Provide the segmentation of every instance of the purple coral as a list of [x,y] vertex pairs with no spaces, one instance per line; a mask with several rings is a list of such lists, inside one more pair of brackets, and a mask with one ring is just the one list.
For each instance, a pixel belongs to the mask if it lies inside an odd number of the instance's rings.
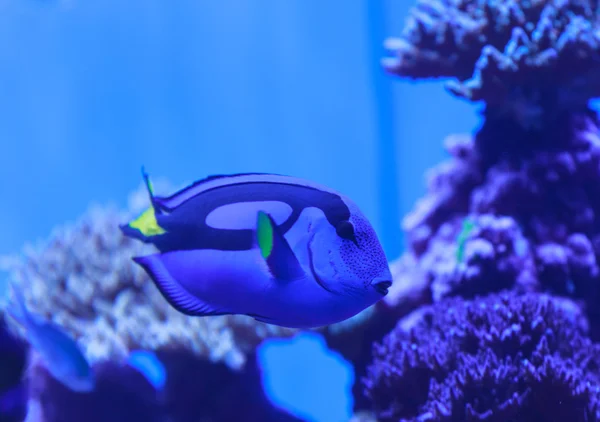
[[[483,124],[473,137],[450,136],[446,146],[452,158],[429,172],[428,193],[404,221],[410,248],[394,265],[394,289],[385,300],[399,318],[428,301],[434,306],[411,313],[374,349],[375,359],[365,380],[365,391],[382,420],[440,421],[469,420],[504,421],[599,420],[600,376],[600,346],[591,342],[600,334],[600,266],[600,143],[598,115],[587,107],[590,99],[600,96],[600,82],[594,75],[600,73],[600,3],[595,0],[506,0],[420,0],[412,11],[401,37],[387,42],[395,57],[383,60],[390,73],[407,78],[451,78],[446,87],[456,96],[484,103]],[[541,291],[573,298],[573,302],[542,295]],[[465,218],[474,227],[463,234]],[[569,304],[569,311],[557,305]]]
[[248,362],[241,371],[234,371],[223,363],[216,363],[176,350],[165,351],[157,354],[164,363],[169,374],[163,397],[163,402],[173,422],[184,422],[209,421],[220,422],[244,420],[271,422],[300,422],[298,418],[272,405],[262,388],[261,374],[255,352],[248,356]]
[[[596,217],[600,211],[600,140],[596,116],[591,113],[570,115],[569,123],[550,146],[529,146],[537,149],[528,154],[503,156],[483,166],[480,156],[483,146],[481,131],[477,136],[480,142],[461,140],[459,153],[454,152],[452,159],[434,171],[427,196],[403,222],[409,236],[410,255],[414,264],[402,270],[415,278],[422,277],[430,300],[435,301],[449,295],[459,294],[466,297],[512,287],[525,291],[546,290],[583,299],[589,304],[590,315],[595,312],[595,304],[600,298],[600,270],[598,263],[600,240],[600,228]],[[475,228],[465,242],[464,263],[457,262],[456,251],[461,222],[466,216],[475,223]],[[453,141],[448,149],[456,148]]]
[[158,355],[165,366],[168,374],[166,384],[163,389],[157,390],[135,369],[125,364],[109,361],[96,363],[94,367],[98,379],[95,391],[89,394],[80,394],[72,392],[53,379],[43,367],[38,367],[31,383],[30,394],[29,420],[37,422],[102,422],[106,421],[123,422],[139,421],[152,422],[195,422],[200,421],[223,422],[238,420],[289,422],[298,422],[297,418],[273,406],[262,392],[260,374],[253,355],[248,364],[241,371],[234,371],[222,362],[216,363],[181,348],[161,351]]
[[423,311],[416,325],[405,331],[399,326],[374,348],[374,360],[364,381],[366,395],[371,399],[380,421],[508,421],[600,421],[600,345],[592,343],[586,335],[587,327],[578,307],[570,301],[536,293],[521,295],[511,292],[502,292],[471,301],[458,298],[444,300]]
[[89,394],[80,394],[72,392],[57,381],[42,367],[36,367],[34,376],[31,381],[30,392],[30,402],[28,419],[37,422],[54,422],[85,421],[92,422],[101,421],[128,422],[135,420],[141,420],[151,422],[159,422],[164,421],[167,415],[160,403],[157,395],[153,388],[139,372],[129,366],[113,362],[101,362],[93,366],[97,377],[97,384],[94,392]]
[[550,102],[573,105],[586,104],[589,99],[600,95],[600,82],[593,76],[600,71],[600,18],[598,1],[592,0],[525,0],[492,1],[488,0],[420,0],[411,12],[408,22],[400,37],[388,40],[387,46],[393,53],[393,57],[384,60],[384,67],[390,72],[404,77],[417,78],[447,77],[452,79],[446,87],[455,95],[475,101],[482,100],[489,104],[511,106],[514,117],[535,116]]

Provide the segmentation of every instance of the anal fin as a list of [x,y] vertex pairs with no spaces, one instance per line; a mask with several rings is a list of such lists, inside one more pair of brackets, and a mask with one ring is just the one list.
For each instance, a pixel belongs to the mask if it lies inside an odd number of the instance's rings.
[[145,256],[131,258],[145,270],[161,293],[170,305],[183,314],[190,316],[212,316],[232,314],[232,312],[210,304],[205,302],[188,292],[169,272],[161,258],[161,253]]

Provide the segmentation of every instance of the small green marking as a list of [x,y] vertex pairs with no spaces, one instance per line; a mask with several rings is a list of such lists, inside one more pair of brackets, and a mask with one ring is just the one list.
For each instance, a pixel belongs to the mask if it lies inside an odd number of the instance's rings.
[[273,227],[270,219],[268,215],[263,212],[259,212],[257,220],[257,236],[258,242],[263,258],[266,259],[270,256],[273,248]]
[[144,236],[151,236],[158,235],[166,233],[164,229],[158,225],[153,207],[150,207],[145,211],[136,219],[129,223],[129,226],[140,231]]
[[458,263],[462,263],[464,259],[464,252],[466,241],[474,228],[475,228],[475,224],[470,218],[465,218],[463,221],[462,228],[457,238],[457,247],[456,258]]

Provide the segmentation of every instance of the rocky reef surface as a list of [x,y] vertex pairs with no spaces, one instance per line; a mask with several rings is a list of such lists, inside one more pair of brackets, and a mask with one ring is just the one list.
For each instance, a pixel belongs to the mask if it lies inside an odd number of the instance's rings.
[[472,135],[449,135],[444,144],[451,158],[427,174],[427,193],[402,222],[409,241],[406,253],[392,264],[395,290],[384,300],[398,320],[396,327],[374,346],[372,362],[363,381],[365,397],[381,421],[600,421],[598,406],[599,295],[600,219],[600,145],[598,116],[588,103],[600,94],[595,74],[600,64],[600,4],[596,1],[535,1],[436,0],[416,3],[400,36],[386,41],[392,55],[382,61],[390,75],[413,79],[445,78],[448,93],[482,105],[482,126]]

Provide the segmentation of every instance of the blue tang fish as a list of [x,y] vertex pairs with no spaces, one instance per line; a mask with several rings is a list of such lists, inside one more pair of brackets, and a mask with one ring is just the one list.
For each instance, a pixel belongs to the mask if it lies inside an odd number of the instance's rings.
[[384,297],[393,281],[386,257],[373,227],[351,200],[329,188],[302,179],[274,174],[254,173],[212,176],[194,183],[167,197],[154,196],[148,175],[142,170],[152,205],[135,220],[120,226],[124,234],[156,246],[160,253],[132,258],[145,270],[169,303],[180,312],[192,316],[239,314],[251,316],[260,321],[289,328],[315,328],[348,319]]
[[[69,336],[57,325],[29,312],[25,304],[25,300],[19,286],[11,284],[16,302],[8,305],[6,311],[11,317],[25,329],[28,342],[37,353],[38,358],[54,378],[73,391],[81,393],[85,393],[93,391],[95,387],[95,375],[87,360],[75,341]],[[36,359],[31,358],[28,372]]]

